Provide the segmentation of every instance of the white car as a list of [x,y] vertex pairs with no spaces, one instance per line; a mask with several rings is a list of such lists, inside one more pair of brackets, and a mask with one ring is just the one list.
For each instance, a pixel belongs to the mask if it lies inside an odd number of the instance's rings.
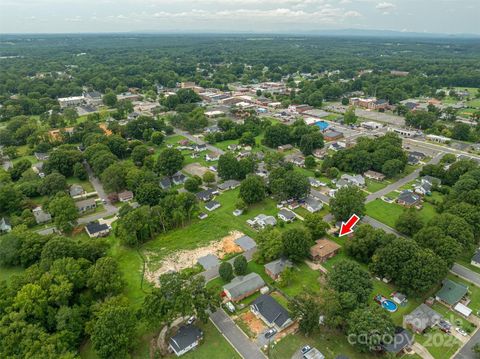
[[457,332],[463,336],[468,336],[468,335],[462,328],[456,327],[455,329]]
[[225,305],[230,312],[233,313],[235,312],[235,307],[231,302],[227,302]]

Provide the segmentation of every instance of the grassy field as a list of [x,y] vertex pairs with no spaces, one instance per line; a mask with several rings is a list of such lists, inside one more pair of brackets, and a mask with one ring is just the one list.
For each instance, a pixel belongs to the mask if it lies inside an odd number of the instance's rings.
[[[387,225],[394,228],[397,219],[405,210],[405,208],[395,203],[387,203],[380,199],[377,199],[373,201],[366,204],[366,213],[370,216]],[[420,217],[426,222],[433,218],[437,214],[434,206],[430,203],[424,202],[422,209],[419,210]]]
[[368,179],[366,179],[366,188],[368,192],[373,193],[378,191],[384,188],[390,184],[389,182],[385,181],[376,181]]
[[3,281],[7,281],[5,282],[9,283],[13,275],[20,274],[24,271],[24,268],[18,267],[0,267],[0,282]]
[[[172,252],[183,249],[194,249],[205,245],[212,241],[221,239],[234,230],[240,231],[255,238],[256,232],[246,222],[247,219],[252,218],[261,213],[276,216],[278,210],[274,201],[268,198],[261,203],[251,206],[243,215],[236,217],[231,213],[234,211],[238,196],[239,188],[225,192],[215,199],[222,204],[220,208],[209,214],[208,218],[204,220],[194,219],[191,224],[186,227],[174,230],[164,234],[160,235],[155,239],[145,244],[143,251],[149,254],[149,258],[155,262]],[[285,225],[284,229],[301,226],[300,220],[293,223]]]
[[345,335],[339,332],[331,331],[333,332],[326,331],[321,333],[306,337],[300,333],[288,336],[283,339],[270,350],[269,357],[275,359],[291,359],[293,355],[305,345],[309,345],[318,349],[324,354],[327,359],[332,359],[341,353],[351,359],[357,359],[372,358],[372,354],[358,352],[355,347],[351,346],[347,341]]
[[71,177],[67,178],[67,183],[70,187],[73,184],[77,184],[81,185],[86,192],[93,192],[94,190],[94,188],[92,184],[87,180],[79,180],[78,178],[74,177]]
[[429,331],[423,335],[415,335],[415,340],[424,346],[430,353],[435,359],[448,359],[459,349],[460,343],[458,339],[441,331],[437,328]]

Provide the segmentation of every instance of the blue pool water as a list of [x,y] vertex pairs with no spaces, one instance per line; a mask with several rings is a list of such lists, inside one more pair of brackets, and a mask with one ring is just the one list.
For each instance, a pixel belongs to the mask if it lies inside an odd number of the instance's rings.
[[397,304],[392,301],[388,299],[387,299],[383,301],[382,300],[381,306],[382,304],[382,307],[390,312],[394,312],[398,309]]
[[322,131],[326,129],[329,125],[327,122],[323,121],[318,121],[320,122],[316,122],[315,125],[319,127]]

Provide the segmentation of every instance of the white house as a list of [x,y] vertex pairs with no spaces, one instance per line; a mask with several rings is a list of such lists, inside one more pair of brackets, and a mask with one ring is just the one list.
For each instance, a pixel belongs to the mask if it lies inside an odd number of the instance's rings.
[[191,324],[180,327],[176,334],[169,339],[169,347],[177,356],[181,356],[198,346],[203,337],[203,332],[198,328]]

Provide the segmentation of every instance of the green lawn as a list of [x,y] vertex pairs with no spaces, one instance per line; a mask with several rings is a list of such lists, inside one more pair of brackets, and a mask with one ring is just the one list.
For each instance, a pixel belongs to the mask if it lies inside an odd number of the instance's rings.
[[319,271],[313,270],[308,267],[305,263],[301,263],[295,267],[295,270],[291,281],[288,286],[278,288],[288,296],[293,297],[299,294],[303,293],[307,291],[314,292],[318,293],[321,289],[319,279],[320,274]]
[[389,204],[380,199],[377,199],[373,201],[366,204],[366,214],[393,228],[395,227],[395,223],[398,217],[403,213],[404,209],[403,207],[395,203]]
[[12,276],[23,273],[24,269],[25,268],[17,267],[0,267],[0,282],[3,281],[10,282]]
[[[397,219],[405,210],[405,208],[395,203],[387,203],[380,199],[377,199],[373,201],[366,204],[366,214],[391,227],[395,229],[395,224]],[[424,202],[422,207],[419,211],[420,217],[426,222],[433,218],[437,213],[435,208],[431,203]]]
[[[194,350],[182,356],[182,358],[193,359],[207,359],[220,358],[220,354],[222,359],[239,359],[241,358],[237,353],[224,338],[214,325],[210,321],[205,324],[203,323],[196,323],[204,331],[204,338],[200,345]],[[134,359],[150,359],[150,342],[153,338],[153,333],[141,333],[139,342],[131,353],[131,357]],[[89,341],[81,347],[80,354],[81,359],[97,359],[99,358],[94,351],[90,341]],[[176,358],[173,354],[164,358]]]
[[[204,333],[204,339],[197,349],[182,356],[183,358],[190,359],[211,359],[215,358],[234,359],[241,358],[235,350],[230,345],[210,321],[206,324],[199,325]],[[175,357],[173,354],[171,357]]]
[[67,183],[69,186],[73,184],[77,184],[81,185],[86,192],[93,192],[94,190],[94,189],[93,185],[88,181],[90,180],[79,180],[78,178],[74,177],[70,177],[68,178],[67,179]]
[[384,188],[390,184],[389,182],[385,181],[376,181],[368,179],[366,179],[366,190],[367,188],[368,192],[373,193],[378,191]]
[[[222,206],[218,209],[210,213],[207,219],[202,220],[194,219],[191,224],[183,228],[177,229],[161,235],[144,245],[143,250],[148,253],[150,258],[153,262],[157,262],[170,253],[182,249],[192,249],[203,246],[214,240],[218,240],[229,234],[230,231],[237,230],[255,238],[256,232],[245,223],[247,219],[252,218],[261,213],[277,216],[278,210],[274,201],[270,199],[266,199],[262,202],[253,206],[241,216],[236,217],[232,214],[238,197],[239,189],[235,189],[224,193],[218,196],[216,200],[220,202]],[[302,225],[299,220],[291,224],[287,224],[284,228],[290,228]],[[203,204],[199,206],[203,211]]]
[[351,359],[357,359],[372,358],[372,354],[365,353],[361,353],[353,346],[348,343],[346,337],[343,333],[334,331],[326,331],[321,333],[312,335],[307,337],[300,333],[290,335],[281,340],[281,341],[270,349],[270,358],[279,359],[291,359],[293,355],[303,347],[303,346],[308,345],[315,347],[323,353],[327,359],[332,359],[341,354],[345,355]]
[[415,334],[415,340],[417,341],[425,347],[435,359],[447,359],[451,358],[453,354],[457,351],[460,345],[459,340],[452,336],[447,334],[436,328],[429,331],[423,335]]

